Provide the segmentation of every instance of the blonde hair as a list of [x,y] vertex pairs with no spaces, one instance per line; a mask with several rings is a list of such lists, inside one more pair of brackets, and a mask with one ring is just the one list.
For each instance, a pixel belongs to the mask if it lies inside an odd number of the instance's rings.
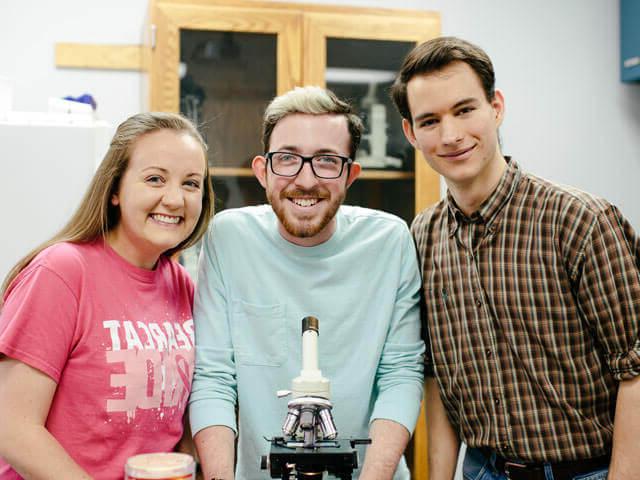
[[[118,224],[120,216],[118,207],[111,204],[111,197],[117,191],[121,179],[128,166],[131,153],[136,141],[143,135],[156,131],[166,129],[184,133],[195,139],[201,146],[206,157],[207,146],[194,125],[186,118],[178,114],[159,112],[135,114],[119,125],[112,139],[108,150],[96,172],[79,206],[67,224],[53,237],[34,249],[16,263],[7,275],[0,290],[0,305],[2,305],[4,296],[14,279],[41,251],[54,244],[61,242],[86,243],[102,238]],[[187,238],[178,245],[166,251],[163,255],[170,256],[179,251],[195,244],[205,233],[213,213],[213,193],[208,168],[205,168],[203,186],[202,211],[194,230]]]
[[305,87],[297,87],[284,94],[274,98],[266,108],[263,119],[263,131],[262,140],[264,152],[268,152],[272,132],[278,122],[287,115],[298,113],[315,115],[330,114],[343,115],[347,120],[350,137],[350,157],[354,159],[362,136],[363,126],[361,119],[355,114],[351,105],[339,99],[332,91],[316,86],[307,86]]

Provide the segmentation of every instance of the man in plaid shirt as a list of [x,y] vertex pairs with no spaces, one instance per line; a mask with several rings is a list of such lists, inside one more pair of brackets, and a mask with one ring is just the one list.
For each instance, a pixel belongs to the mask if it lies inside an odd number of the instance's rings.
[[427,409],[431,480],[453,478],[460,441],[467,443],[464,471],[466,479],[523,479],[532,480],[605,479],[640,478],[640,340],[640,241],[626,219],[607,201],[571,187],[557,185],[523,171],[514,160],[501,154],[497,131],[504,117],[504,96],[495,87],[494,68],[484,50],[458,38],[442,37],[421,44],[407,56],[391,92],[403,119],[404,134],[448,184],[447,197],[418,215],[411,227],[421,256],[425,301],[425,332],[431,347],[427,360]]

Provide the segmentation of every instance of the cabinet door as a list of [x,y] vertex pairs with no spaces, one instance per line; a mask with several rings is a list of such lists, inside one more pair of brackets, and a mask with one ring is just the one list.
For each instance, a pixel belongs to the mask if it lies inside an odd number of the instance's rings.
[[152,56],[151,75],[151,109],[167,111],[179,111],[194,121],[199,127],[209,146],[208,159],[212,174],[217,211],[227,208],[264,203],[264,193],[249,167],[255,155],[262,153],[261,138],[262,115],[267,104],[273,97],[300,84],[301,78],[300,42],[301,32],[301,13],[271,9],[216,5],[159,2],[154,10],[157,44]]
[[640,1],[636,0],[620,0],[621,57],[621,80],[627,82],[636,82],[640,81]]
[[390,99],[388,91],[405,56],[416,44],[439,35],[439,16],[428,12],[388,11],[367,10],[372,13],[338,11],[334,13],[316,12],[305,13],[303,36],[304,40],[303,83],[327,86],[341,97],[349,99],[357,108],[365,123],[365,135],[357,159],[364,167],[360,178],[351,186],[346,202],[389,211],[403,218],[409,223],[416,213],[439,199],[439,178],[422,159],[418,158],[402,133],[401,119]]
[[[367,138],[363,142],[358,160],[365,167],[359,179],[352,185],[347,196],[347,202],[389,211],[411,222],[416,213],[439,200],[440,194],[439,177],[427,164],[419,153],[415,153],[403,136],[400,117],[389,98],[388,90],[406,54],[417,44],[439,35],[440,18],[436,13],[400,11],[378,11],[367,9],[370,14],[346,10],[333,13],[317,12],[305,13],[303,36],[304,42],[303,83],[326,86],[342,97],[349,98],[364,119]],[[429,477],[426,459],[427,443],[425,414],[422,410],[409,448],[407,458],[414,480],[425,480]]]

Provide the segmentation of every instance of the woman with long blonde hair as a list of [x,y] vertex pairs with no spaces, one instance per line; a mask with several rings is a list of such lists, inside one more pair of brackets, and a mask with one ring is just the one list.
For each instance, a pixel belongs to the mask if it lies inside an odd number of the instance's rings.
[[118,127],[107,153],[75,214],[59,233],[19,261],[3,282],[0,322],[0,479],[39,478],[83,478],[122,479],[125,460],[133,454],[173,450],[183,433],[183,416],[190,389],[194,363],[192,307],[193,285],[185,270],[172,259],[173,254],[196,243],[206,230],[214,208],[204,142],[194,125],[180,115],[165,113],[143,113],[129,118]]

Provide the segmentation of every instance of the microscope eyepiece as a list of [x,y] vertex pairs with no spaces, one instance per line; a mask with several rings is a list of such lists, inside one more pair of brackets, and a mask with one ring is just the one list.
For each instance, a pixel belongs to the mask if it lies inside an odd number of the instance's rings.
[[312,316],[307,316],[302,319],[302,334],[303,334],[308,330],[312,330],[316,331],[319,336],[319,322],[317,318]]

